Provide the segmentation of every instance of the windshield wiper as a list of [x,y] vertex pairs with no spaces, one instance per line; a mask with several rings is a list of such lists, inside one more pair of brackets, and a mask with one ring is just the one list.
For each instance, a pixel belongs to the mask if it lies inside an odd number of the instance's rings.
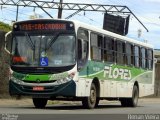
[[30,37],[28,34],[28,33],[25,32],[25,36],[27,37],[27,40],[32,50],[35,50],[35,46]]
[[51,42],[49,42],[45,50],[45,51],[49,49],[59,36],[60,34],[61,33],[56,33],[55,36],[52,37]]
[[35,42],[36,42],[35,40],[33,44],[33,42],[28,34],[29,33],[25,33],[25,35],[27,38],[27,40],[30,46],[33,51],[33,59],[35,59]]

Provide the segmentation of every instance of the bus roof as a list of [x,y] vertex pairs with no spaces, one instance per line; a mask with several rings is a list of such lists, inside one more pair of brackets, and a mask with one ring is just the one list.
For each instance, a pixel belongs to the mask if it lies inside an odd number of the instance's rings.
[[116,38],[121,40],[124,41],[139,45],[144,47],[151,48],[153,49],[153,45],[139,41],[135,39],[134,39],[124,36],[111,32],[100,28],[95,27],[95,26],[80,22],[81,21],[77,21],[73,20],[75,21],[71,21],[75,23],[74,24],[78,27],[80,27],[91,30],[92,31],[102,34]]
[[35,19],[33,20],[28,20],[16,22],[16,23],[28,21],[41,21],[41,20],[45,21],[45,20],[49,21],[53,20],[62,21],[69,21],[74,23],[76,27],[77,28],[81,27],[85,29],[87,29],[91,31],[92,31],[105,35],[113,37],[122,40],[120,41],[124,41],[139,45],[144,47],[151,48],[153,49],[153,45],[139,41],[128,37],[117,34],[100,28],[98,28],[95,26],[84,23],[76,20],[72,20],[58,19]]

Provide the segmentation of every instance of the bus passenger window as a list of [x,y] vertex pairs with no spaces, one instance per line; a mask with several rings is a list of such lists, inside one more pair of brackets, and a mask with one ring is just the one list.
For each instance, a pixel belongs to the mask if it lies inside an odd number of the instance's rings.
[[145,48],[141,48],[141,58],[142,62],[141,60],[142,68],[146,68],[146,49]]
[[88,54],[88,42],[84,40],[78,39],[78,62],[80,66],[83,66],[86,62]]
[[80,39],[78,39],[78,60],[81,60],[82,58],[82,43]]
[[135,62],[134,58],[134,54],[133,56],[134,50],[134,46],[131,44],[130,43],[126,43],[126,64],[130,66],[130,65],[134,65],[134,60]]
[[124,64],[124,44],[123,46],[124,43],[120,41],[115,42],[117,43],[116,46],[117,47],[116,51],[117,55],[116,53],[116,59],[118,64]]
[[135,67],[140,67],[140,57],[139,48],[140,47],[136,46],[134,48],[135,61]]
[[91,59],[97,61],[102,61],[103,56],[102,52],[103,54],[103,43],[102,45],[103,37],[102,36],[95,33],[91,33]]
[[147,63],[148,69],[152,69],[153,67],[153,51],[149,49],[147,51],[147,57],[148,55],[147,59]]
[[114,55],[115,57],[114,48],[114,43],[115,43],[113,38],[109,37],[104,37],[104,61],[110,62],[114,62]]
[[88,56],[88,31],[87,30],[79,29],[78,32],[78,68],[80,68],[84,66],[86,64]]

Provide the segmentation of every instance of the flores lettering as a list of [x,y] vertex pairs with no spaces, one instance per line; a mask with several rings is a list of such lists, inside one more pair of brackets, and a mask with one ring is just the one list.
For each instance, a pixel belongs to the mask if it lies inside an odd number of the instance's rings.
[[107,77],[108,75],[108,78],[121,79],[126,80],[130,80],[132,78],[131,75],[131,71],[127,69],[119,68],[112,68],[112,66],[105,66],[104,71],[104,77]]

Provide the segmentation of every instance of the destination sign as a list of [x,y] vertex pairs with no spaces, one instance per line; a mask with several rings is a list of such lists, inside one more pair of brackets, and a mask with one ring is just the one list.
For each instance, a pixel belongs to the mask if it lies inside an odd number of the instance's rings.
[[35,22],[34,24],[28,23],[23,23],[25,24],[20,24],[19,26],[19,30],[25,31],[40,30],[66,30],[66,24],[64,23],[40,23],[42,24],[38,23],[36,24]]

